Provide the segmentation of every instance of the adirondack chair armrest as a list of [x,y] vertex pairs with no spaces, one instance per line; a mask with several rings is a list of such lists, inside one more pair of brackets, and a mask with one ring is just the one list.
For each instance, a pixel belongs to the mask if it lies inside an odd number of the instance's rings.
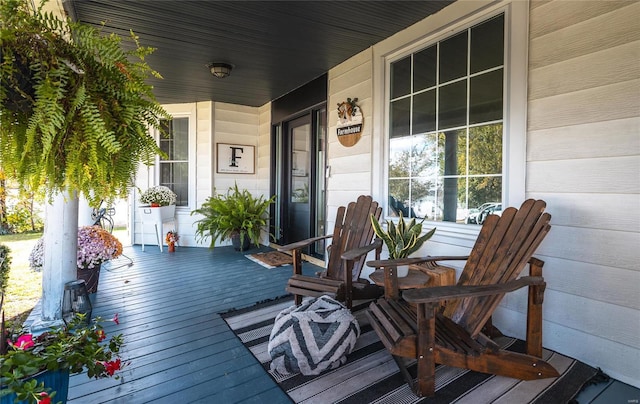
[[410,265],[422,263],[427,262],[448,261],[455,260],[460,261],[464,261],[468,259],[468,256],[427,256],[425,257],[420,257],[397,259],[389,260],[377,260],[369,261],[365,264],[370,267],[380,268],[381,267],[396,267],[402,265]]
[[321,240],[333,237],[333,235],[324,235],[326,236],[321,236],[310,238],[282,246],[277,247],[277,251],[285,252],[299,249]]
[[446,300],[470,297],[476,297],[502,294],[516,290],[526,286],[537,285],[545,285],[544,278],[540,276],[526,276],[506,283],[491,285],[447,286],[407,290],[402,295],[405,301],[412,303],[437,303]]
[[369,252],[382,247],[382,239],[375,239],[371,244],[361,247],[352,249],[343,253],[341,256],[342,260],[352,261],[357,259],[364,255],[368,254]]

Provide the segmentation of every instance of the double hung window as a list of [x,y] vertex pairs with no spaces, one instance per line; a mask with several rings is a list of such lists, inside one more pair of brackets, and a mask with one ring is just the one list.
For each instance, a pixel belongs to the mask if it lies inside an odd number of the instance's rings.
[[176,206],[189,206],[189,117],[175,117],[170,120],[162,120],[161,124],[163,135],[159,135],[159,147],[166,155],[159,158],[159,183],[172,189],[177,195]]

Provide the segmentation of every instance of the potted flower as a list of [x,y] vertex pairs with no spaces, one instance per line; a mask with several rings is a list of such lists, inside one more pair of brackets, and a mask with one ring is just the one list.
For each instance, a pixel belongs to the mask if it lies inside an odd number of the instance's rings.
[[172,230],[172,231],[167,232],[165,239],[167,243],[169,252],[175,252],[175,246],[179,240],[179,236],[176,231]]
[[148,205],[152,207],[159,207],[164,206],[175,205],[177,199],[177,195],[169,188],[165,186],[160,185],[149,188],[143,192],[140,197],[140,202],[144,204]]
[[157,225],[175,216],[175,204],[177,199],[177,195],[172,190],[166,186],[159,185],[151,187],[140,194],[140,202],[146,205],[140,207],[139,211],[142,216],[142,222],[156,223]]
[[[416,251],[428,240],[432,237],[436,230],[436,227],[421,236],[424,219],[418,223],[414,217],[407,225],[401,211],[397,226],[393,220],[387,220],[387,231],[383,230],[377,219],[372,214],[371,221],[376,235],[383,240],[388,249],[390,259],[400,259],[409,257],[409,255]],[[407,276],[408,270],[408,265],[401,265],[397,267],[397,272],[399,277]]]
[[[96,317],[88,327],[84,325],[83,315],[79,315],[63,327],[57,327],[36,337],[30,334],[12,335],[5,335],[4,324],[2,322],[2,343],[0,347],[0,404],[17,403],[39,403],[66,402],[69,382],[69,375],[86,371],[89,378],[120,377],[115,373],[125,365],[119,354],[123,341],[122,334],[115,335],[107,340],[107,336],[101,324],[104,320]],[[111,321],[118,323],[117,314]]]
[[235,186],[229,188],[226,194],[217,194],[206,199],[199,209],[192,211],[192,215],[196,214],[203,215],[202,219],[196,221],[197,226],[196,235],[197,240],[211,237],[210,247],[213,248],[217,239],[231,239],[235,249],[241,251],[247,249],[251,243],[259,246],[261,231],[267,228],[269,205],[275,201],[275,195],[268,199],[261,195],[256,198],[247,189],[240,191],[236,183]]
[[[122,254],[122,244],[117,238],[107,231],[98,226],[83,226],[78,229],[77,272],[77,279],[84,279],[89,293],[96,293],[99,279],[100,267],[103,262],[116,258]],[[30,254],[29,259],[30,266],[37,271],[42,267],[44,258],[44,238],[41,238],[36,244]]]

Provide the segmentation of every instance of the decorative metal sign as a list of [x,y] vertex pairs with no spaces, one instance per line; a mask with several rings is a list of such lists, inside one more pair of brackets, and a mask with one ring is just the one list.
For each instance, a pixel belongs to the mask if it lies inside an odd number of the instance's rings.
[[359,140],[361,136],[364,120],[360,107],[356,103],[359,98],[347,98],[347,101],[338,104],[338,111],[337,134],[339,142],[344,146],[350,147],[356,144]]

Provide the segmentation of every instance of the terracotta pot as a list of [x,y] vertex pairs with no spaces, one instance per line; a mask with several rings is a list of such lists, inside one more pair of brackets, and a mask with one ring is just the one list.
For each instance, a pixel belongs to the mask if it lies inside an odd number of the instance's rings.
[[168,252],[172,253],[175,252],[175,243],[169,243],[168,246]]
[[153,207],[160,207],[160,204],[158,203],[151,203],[150,206]]

